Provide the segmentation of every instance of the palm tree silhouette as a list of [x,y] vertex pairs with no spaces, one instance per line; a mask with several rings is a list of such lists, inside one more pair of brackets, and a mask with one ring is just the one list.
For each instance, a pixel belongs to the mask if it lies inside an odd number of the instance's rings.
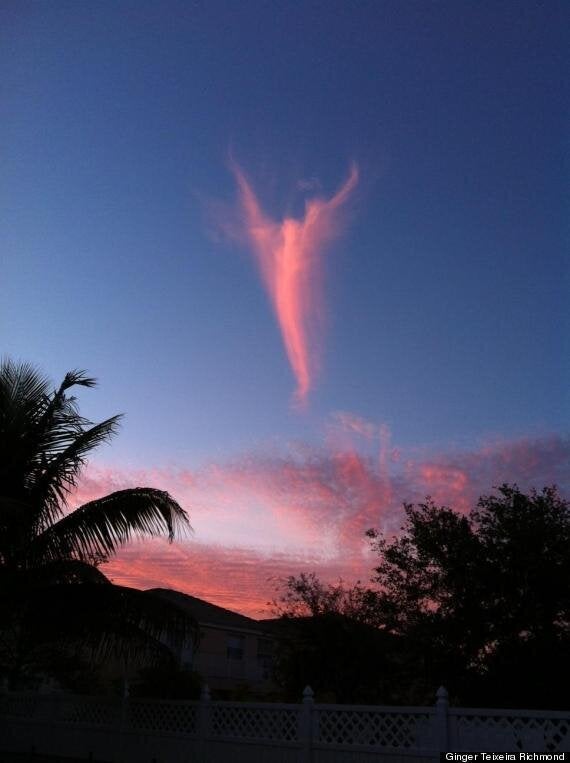
[[77,483],[89,452],[115,435],[121,416],[114,416],[96,425],[79,415],[76,398],[67,394],[73,386],[92,387],[97,383],[82,371],[69,371],[57,391],[51,388],[50,381],[31,365],[7,360],[0,363],[0,668],[10,676],[42,664],[42,658],[56,647],[89,649],[97,658],[112,655],[128,660],[135,658],[156,659],[168,653],[163,641],[176,645],[196,636],[196,623],[174,606],[144,592],[112,584],[98,566],[133,537],[166,534],[170,541],[191,528],[185,510],[166,492],[142,486],[118,491],[69,511],[68,500]]

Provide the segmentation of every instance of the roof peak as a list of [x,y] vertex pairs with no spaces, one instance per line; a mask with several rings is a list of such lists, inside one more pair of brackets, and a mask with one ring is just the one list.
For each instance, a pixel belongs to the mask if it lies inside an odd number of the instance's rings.
[[156,587],[158,588],[146,589],[148,593],[155,594],[167,598],[185,608],[200,622],[204,624],[208,623],[228,628],[259,629],[263,626],[261,622],[235,611],[218,605],[201,598],[170,588]]

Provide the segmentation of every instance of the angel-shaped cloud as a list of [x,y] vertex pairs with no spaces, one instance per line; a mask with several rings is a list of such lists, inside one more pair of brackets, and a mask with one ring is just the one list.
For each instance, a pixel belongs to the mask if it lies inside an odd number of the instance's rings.
[[304,216],[300,219],[286,217],[278,223],[264,212],[251,186],[240,167],[232,160],[231,167],[238,185],[245,234],[254,252],[261,275],[277,318],[288,358],[297,382],[294,400],[301,407],[305,405],[318,368],[320,338],[318,328],[323,305],[322,255],[326,246],[338,236],[342,228],[340,211],[358,183],[358,169],[355,164],[351,165],[348,177],[338,191],[329,199],[313,198],[306,201]]

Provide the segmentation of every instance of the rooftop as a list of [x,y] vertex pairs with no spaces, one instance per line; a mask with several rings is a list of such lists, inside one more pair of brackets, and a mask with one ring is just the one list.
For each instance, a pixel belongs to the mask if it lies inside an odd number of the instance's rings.
[[195,618],[202,625],[214,625],[221,628],[248,630],[263,633],[270,629],[265,627],[265,621],[258,621],[225,608],[221,607],[199,598],[175,590],[163,588],[148,589],[149,593],[155,594],[181,607]]

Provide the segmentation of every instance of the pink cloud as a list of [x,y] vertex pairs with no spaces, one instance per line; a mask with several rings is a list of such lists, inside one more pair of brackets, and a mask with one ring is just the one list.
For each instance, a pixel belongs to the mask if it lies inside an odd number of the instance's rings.
[[332,414],[333,425],[348,433],[355,434],[370,440],[374,437],[377,431],[376,425],[366,420],[359,416],[349,412],[343,411],[339,411]]
[[223,547],[192,542],[169,545],[164,541],[153,540],[132,544],[114,560],[104,566],[105,573],[116,583],[140,588],[167,587],[183,591],[216,604],[256,618],[271,616],[271,602],[278,597],[280,581],[300,570],[310,570],[327,579],[337,580],[339,576],[351,580],[363,565],[355,569],[354,560],[324,560],[309,552],[295,555],[281,553],[265,554],[250,548]]
[[442,502],[465,512],[476,503],[479,495],[492,492],[492,488],[505,482],[518,483],[521,489],[556,484],[564,491],[569,491],[568,470],[570,459],[570,440],[555,435],[541,438],[520,438],[516,440],[505,440],[497,439],[485,442],[477,449],[435,454],[431,457],[424,457],[416,461],[407,460],[406,473],[415,501],[421,492],[432,496],[436,502]]
[[319,353],[318,348],[319,339],[317,327],[322,317],[323,302],[322,285],[322,251],[340,232],[340,211],[358,183],[358,170],[355,164],[351,166],[348,178],[331,199],[314,198],[306,201],[304,217],[298,220],[288,216],[278,223],[264,213],[252,188],[239,166],[233,161],[231,167],[237,181],[246,237],[254,252],[261,275],[277,318],[288,358],[296,379],[295,403],[301,406],[305,406],[318,366]]
[[426,494],[430,496],[437,503],[446,503],[462,511],[468,510],[470,502],[469,478],[468,474],[457,467],[448,464],[426,463],[417,467],[420,484],[424,486]]
[[194,538],[170,545],[161,539],[133,543],[105,567],[115,581],[138,587],[170,586],[240,611],[261,616],[275,584],[268,579],[313,570],[324,579],[368,580],[373,565],[363,533],[372,526],[390,533],[398,531],[403,519],[402,502],[418,502],[430,494],[435,501],[465,512],[474,506],[479,495],[492,492],[492,487],[505,482],[517,482],[522,489],[556,483],[565,494],[569,492],[570,441],[559,437],[488,442],[473,450],[433,453],[413,458],[403,448],[397,461],[387,427],[377,427],[378,455],[368,455],[353,448],[338,449],[338,444],[281,452],[248,454],[224,463],[209,463],[198,469],[158,469],[123,472],[104,466],[90,466],[71,504],[75,505],[116,490],[142,484],[168,490],[189,512],[195,531]]

